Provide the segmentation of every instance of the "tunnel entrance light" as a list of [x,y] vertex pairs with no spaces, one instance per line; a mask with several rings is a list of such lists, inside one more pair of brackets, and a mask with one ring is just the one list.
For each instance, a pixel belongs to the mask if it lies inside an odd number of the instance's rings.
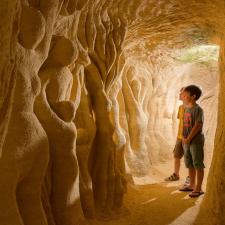
[[198,45],[200,46],[195,46],[191,48],[187,48],[179,50],[178,54],[176,58],[176,59],[182,63],[195,63],[206,64],[210,64],[210,62],[217,61],[218,61],[219,53],[219,46],[215,45]]

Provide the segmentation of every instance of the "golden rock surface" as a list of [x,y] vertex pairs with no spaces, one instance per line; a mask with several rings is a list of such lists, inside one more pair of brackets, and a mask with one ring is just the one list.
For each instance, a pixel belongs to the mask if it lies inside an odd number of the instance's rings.
[[[206,137],[206,153],[212,162],[209,174],[206,193],[195,225],[225,225],[225,178],[224,174],[225,162],[225,117],[225,46],[224,30],[225,26],[225,2],[221,0],[173,0],[169,1],[147,0],[1,0],[0,5],[0,183],[0,225],[78,225],[83,218],[103,218],[123,211],[123,197],[127,190],[127,182],[134,182],[134,178],[148,177],[152,167],[170,158],[177,130],[177,109],[179,105],[178,94],[181,87],[193,83],[202,86],[203,95],[199,102],[205,112],[204,130]],[[179,56],[180,52],[196,47],[210,45],[220,47],[219,62],[219,70],[216,60],[204,60],[200,62],[190,57],[182,61]]]

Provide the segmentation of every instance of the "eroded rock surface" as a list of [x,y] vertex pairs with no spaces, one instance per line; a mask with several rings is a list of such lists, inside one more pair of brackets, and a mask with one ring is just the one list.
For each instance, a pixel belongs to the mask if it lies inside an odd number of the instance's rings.
[[[64,225],[79,224],[83,218],[99,218],[123,212],[123,197],[126,191],[127,182],[133,178],[149,176],[151,167],[170,158],[177,130],[177,122],[178,94],[181,87],[193,83],[202,86],[203,96],[199,101],[205,112],[206,152],[210,162],[213,151],[214,134],[216,129],[215,149],[206,194],[199,217],[203,224],[224,225],[224,191],[225,187],[223,175],[224,161],[224,90],[224,42],[225,6],[223,1],[201,1],[193,0],[189,1],[123,0],[48,0],[1,0],[0,7],[1,22],[0,31],[0,167],[0,193],[4,193],[0,198],[0,220],[3,225],[20,225],[51,224]],[[220,57],[220,68],[218,72],[216,59],[200,62],[194,59],[185,62],[179,59],[179,49],[185,50],[204,45],[214,45],[221,46]],[[203,218],[206,212],[209,218],[206,222]],[[217,100],[219,105],[217,118]]]

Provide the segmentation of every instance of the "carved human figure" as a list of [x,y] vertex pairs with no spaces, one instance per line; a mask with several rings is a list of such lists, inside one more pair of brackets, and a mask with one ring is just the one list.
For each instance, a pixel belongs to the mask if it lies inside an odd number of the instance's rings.
[[76,129],[73,121],[77,107],[70,99],[73,80],[73,76],[68,67],[66,67],[75,60],[76,54],[75,48],[72,42],[68,39],[62,36],[55,36],[52,41],[52,46],[50,50],[49,55],[44,65],[40,71],[39,76],[41,80],[42,88],[41,94],[37,98],[35,102],[35,112],[46,132],[48,136],[50,149],[50,173],[51,183],[49,192],[52,211],[56,224],[65,225],[72,225],[76,223],[76,219],[77,213],[76,209],[78,202],[79,193],[78,182],[78,168],[75,150],[76,133]]
[[58,1],[51,0],[47,2],[43,1],[38,8],[32,7],[27,3],[23,2],[18,8],[21,9],[21,15],[18,26],[15,27],[17,33],[12,34],[18,37],[15,51],[16,53],[16,63],[13,70],[13,76],[10,82],[15,81],[15,86],[8,92],[12,92],[13,99],[10,103],[11,109],[9,122],[6,136],[1,150],[0,165],[0,220],[1,225],[21,225],[25,224],[42,225],[47,225],[47,220],[43,208],[41,200],[41,189],[48,163],[49,157],[49,149],[48,140],[45,132],[33,111],[33,105],[35,98],[40,93],[40,81],[37,75],[39,70],[47,55],[58,5]]
[[111,198],[112,192],[110,184],[114,182],[114,150],[115,148],[112,138],[114,130],[113,125],[110,120],[109,115],[109,104],[109,100],[106,95],[103,87],[99,72],[97,68],[94,64],[89,64],[85,69],[85,74],[87,89],[90,95],[91,103],[96,125],[96,136],[94,141],[93,150],[94,151],[93,156],[91,160],[91,173],[93,185],[94,198],[95,202],[95,210],[98,215],[103,213],[105,216],[105,209],[108,208],[108,199]]
[[76,151],[79,167],[79,182],[80,198],[82,207],[84,214],[87,218],[94,218],[94,203],[93,196],[92,181],[90,173],[90,160],[93,141],[95,137],[96,132],[96,128],[92,112],[92,108],[90,105],[90,97],[88,94],[84,83],[81,92],[81,99],[80,104],[77,111],[76,116],[74,121],[76,125],[77,131]]
[[118,90],[116,88],[112,90],[112,99],[109,98],[104,90],[103,83],[96,65],[92,63],[85,68],[85,79],[88,92],[90,95],[91,104],[96,126],[96,134],[93,146],[93,153],[91,159],[91,174],[93,185],[93,189],[95,204],[95,210],[97,217],[106,217],[112,214],[114,214],[117,209],[122,207],[122,201],[125,190],[126,183],[123,176],[124,168],[123,155],[124,145],[126,141],[120,128],[118,122],[118,107],[116,99]]
[[111,88],[109,95],[112,103],[112,108],[110,117],[115,127],[113,135],[113,139],[115,146],[114,160],[115,168],[115,179],[112,183],[113,188],[111,201],[109,201],[108,206],[116,210],[116,211],[121,213],[123,209],[122,205],[123,201],[123,196],[127,189],[127,184],[125,176],[125,152],[126,140],[125,133],[121,126],[120,121],[120,110],[119,106],[118,95],[123,93],[120,93],[122,88],[122,80],[118,80],[116,81],[115,81]]
[[128,116],[127,121],[128,119],[128,130],[130,139],[130,143],[128,143],[127,160],[134,175],[139,176],[147,175],[150,165],[148,157],[147,148],[145,141],[148,121],[148,119],[143,109],[145,107],[141,104],[144,102],[142,94],[146,92],[140,89],[142,88],[145,89],[148,87],[145,85],[141,88],[141,81],[135,78],[134,79],[135,71],[132,67],[124,71],[125,72],[123,76],[123,93],[126,109]]

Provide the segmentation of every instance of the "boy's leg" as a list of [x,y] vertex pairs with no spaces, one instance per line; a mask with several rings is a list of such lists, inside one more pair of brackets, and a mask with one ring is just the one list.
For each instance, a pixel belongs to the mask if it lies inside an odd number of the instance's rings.
[[163,180],[168,181],[175,181],[179,180],[180,161],[180,160],[182,157],[184,153],[182,145],[182,141],[181,139],[177,139],[173,152],[174,158],[174,173],[168,177],[167,177]]
[[173,152],[174,156],[174,172],[179,178],[180,166],[180,159],[183,157],[184,153],[183,147],[182,145],[182,141],[181,139],[177,139],[175,147]]
[[174,157],[174,173],[178,176],[179,176],[180,166],[180,158],[178,158]]
[[195,188],[194,191],[201,192],[202,190],[202,185],[204,174],[204,168],[200,168],[202,169],[196,169],[197,173],[197,183]]
[[196,170],[195,168],[190,168],[187,170],[189,170],[190,184],[190,186],[189,187],[195,190],[195,184]]
[[204,144],[204,135],[197,137],[193,143],[192,143],[190,147],[190,151],[192,155],[194,168],[196,169],[197,178],[197,182],[195,187],[194,190],[196,192],[201,192],[202,190],[202,184],[204,176],[204,167],[205,167],[203,162],[204,160],[204,152],[203,148]]
[[188,168],[189,177],[190,181],[189,181],[188,185],[183,185],[189,187],[190,189],[194,189],[195,187],[195,183],[196,171],[193,165],[192,155],[190,149],[190,145],[185,144],[183,145],[184,153],[184,160],[186,168]]

